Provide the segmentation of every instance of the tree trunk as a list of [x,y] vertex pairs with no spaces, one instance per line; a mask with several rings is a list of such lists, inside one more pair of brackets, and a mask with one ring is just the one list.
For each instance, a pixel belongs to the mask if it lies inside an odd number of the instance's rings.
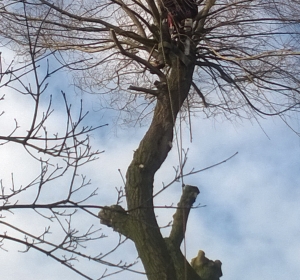
[[193,186],[185,186],[173,220],[172,230],[169,237],[163,239],[155,215],[153,201],[153,191],[154,175],[165,160],[172,147],[174,127],[177,115],[188,95],[192,81],[195,63],[192,55],[182,57],[182,53],[178,48],[169,52],[169,65],[172,66],[166,80],[161,79],[155,83],[158,89],[157,100],[151,124],[134,155],[126,174],[126,187],[127,211],[118,205],[105,208],[98,213],[102,223],[114,228],[114,230],[126,236],[134,242],[141,260],[144,266],[148,280],[217,280],[221,275],[221,261],[213,262],[206,258],[204,252],[200,251],[199,257],[195,258],[192,267],[183,255],[180,248],[184,235],[189,212],[199,192],[198,188]]
[[172,229],[169,237],[163,239],[155,215],[153,201],[153,191],[154,175],[164,161],[172,147],[173,133],[176,117],[189,93],[195,64],[195,59],[190,55],[180,59],[181,52],[177,49],[175,54],[169,52],[169,62],[172,67],[166,81],[162,79],[155,83],[158,89],[157,100],[151,125],[134,153],[133,159],[127,170],[125,187],[128,211],[126,211],[119,205],[108,207],[100,211],[99,216],[102,223],[112,227],[118,232],[131,239],[135,244],[140,258],[143,263],[148,280],[218,280],[222,275],[220,261],[212,261],[206,258],[204,252],[200,250],[197,257],[193,259],[193,263],[189,263],[183,255],[180,248],[184,235],[189,212],[199,192],[198,187],[184,186],[181,199],[173,219]]
[[188,94],[192,80],[194,65],[185,66],[176,55],[173,59],[172,71],[167,82],[160,81],[160,90],[151,125],[134,154],[133,159],[127,171],[126,178],[126,192],[128,212],[133,219],[130,235],[136,246],[139,256],[143,262],[146,273],[149,280],[161,280],[165,279],[172,280],[183,280],[178,277],[173,259],[169,251],[167,243],[163,238],[156,220],[153,205],[153,189],[154,175],[166,158],[172,146],[173,136],[173,130],[177,114]]

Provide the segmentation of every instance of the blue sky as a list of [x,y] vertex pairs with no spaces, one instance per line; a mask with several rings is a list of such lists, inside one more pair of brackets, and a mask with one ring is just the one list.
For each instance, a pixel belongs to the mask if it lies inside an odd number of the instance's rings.
[[[189,260],[197,255],[198,250],[204,250],[208,258],[221,260],[223,264],[223,280],[241,279],[245,280],[262,279],[280,280],[297,278],[300,273],[300,187],[300,138],[295,134],[278,118],[261,120],[260,124],[264,130],[254,121],[246,121],[233,123],[219,119],[205,120],[199,115],[192,120],[193,142],[189,142],[189,133],[187,128],[183,127],[183,148],[189,148],[188,159],[185,171],[189,172],[192,168],[201,169],[221,161],[238,152],[236,156],[226,163],[203,172],[185,178],[184,183],[198,186],[201,192],[195,204],[205,206],[193,210],[190,216],[186,236],[186,252]],[[98,188],[98,196],[92,199],[91,204],[110,205],[115,203],[117,194],[114,187],[124,186],[118,169],[125,173],[133,153],[147,127],[118,128],[112,121],[112,116],[95,110],[99,96],[91,95],[83,95],[84,104],[91,112],[88,120],[94,123],[109,123],[109,126],[91,134],[94,148],[106,151],[96,161],[81,169],[92,181],[91,189]],[[37,279],[52,280],[56,279],[75,280],[82,278],[53,260],[34,251],[25,254],[17,253],[22,247],[7,242],[5,247],[9,252],[0,251],[1,273],[1,280],[22,279]],[[24,184],[38,171],[38,164],[30,159],[21,147],[14,145],[0,146],[0,174],[5,183],[9,182],[11,171],[15,173],[17,183]],[[31,114],[29,101],[15,95],[7,89],[0,89],[0,93],[5,92],[7,96],[6,103],[0,104],[7,114],[0,119],[1,131],[7,131],[12,125],[15,116],[23,126],[29,118]],[[176,144],[155,178],[155,189],[158,190],[174,178],[174,167],[179,166]],[[6,220],[32,230],[41,231],[46,224],[30,211],[17,210],[13,215],[8,212]],[[65,90],[75,107],[79,105],[80,96],[74,94],[72,88],[68,86],[61,73],[53,77],[49,93],[57,94],[59,90]],[[157,205],[169,205],[178,203],[181,192],[181,182],[173,185],[154,199]],[[110,260],[131,262],[137,258],[132,242],[128,241],[116,254],[111,255]],[[106,251],[114,245],[118,237],[111,229],[103,227],[103,232],[111,237],[101,240],[92,249],[98,251]],[[157,212],[160,225],[164,226],[172,220],[173,210],[162,209]],[[122,273],[106,278],[111,280],[127,279],[140,280],[146,277],[135,274]],[[100,276],[106,267],[83,262],[82,268]],[[98,225],[98,220],[79,215],[77,222],[79,226]],[[54,192],[51,188],[47,193],[49,197],[68,184],[68,177],[60,180]],[[58,129],[63,113],[58,109],[50,125]],[[291,121],[295,128],[300,130],[298,119],[296,114]],[[164,229],[162,233],[167,234],[169,229]],[[30,192],[22,198],[28,199]],[[54,239],[61,236],[52,234]],[[0,228],[1,232],[8,230]]]

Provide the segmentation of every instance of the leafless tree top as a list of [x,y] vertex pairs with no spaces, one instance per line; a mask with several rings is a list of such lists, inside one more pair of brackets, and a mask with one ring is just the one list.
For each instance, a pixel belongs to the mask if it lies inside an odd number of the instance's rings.
[[[168,42],[176,46],[186,38],[178,30],[177,35],[167,39],[162,27],[163,21],[166,16],[163,2],[150,0],[63,1],[32,0],[34,1],[1,1],[1,35],[22,54],[32,35],[38,39],[29,43],[35,47],[37,56],[48,50],[56,52],[57,59],[64,63],[76,60],[80,57],[86,59],[83,63],[75,65],[73,70],[86,69],[74,73],[76,84],[80,89],[96,93],[113,93],[105,100],[119,109],[129,110],[141,106],[142,110],[152,102],[151,98],[145,102],[137,101],[137,88],[148,97],[155,96],[156,91],[155,80],[166,80],[172,67],[167,60],[161,70],[153,66],[159,55],[159,48]],[[293,108],[297,111],[299,102],[299,53],[298,46],[299,36],[298,24],[300,1],[218,0],[207,0],[198,2],[198,14],[193,20],[193,27],[189,36],[195,51],[196,67],[194,73],[194,83],[190,91],[188,109],[197,108],[208,114],[217,114],[221,112],[234,113],[241,117],[251,117],[254,112],[263,115],[279,114]],[[180,47],[171,50],[184,62]],[[129,86],[134,90],[127,94]]]

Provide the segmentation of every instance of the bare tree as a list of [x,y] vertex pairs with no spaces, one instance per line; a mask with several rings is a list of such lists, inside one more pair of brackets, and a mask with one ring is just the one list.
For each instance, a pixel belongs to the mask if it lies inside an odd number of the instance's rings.
[[[221,0],[191,1],[116,0],[98,1],[48,1],[44,0],[14,1],[1,1],[1,34],[4,42],[20,55],[27,56],[35,72],[37,61],[41,60],[50,53],[73,74],[75,86],[82,91],[102,94],[103,105],[119,110],[126,122],[142,120],[151,113],[152,121],[135,154],[126,174],[125,193],[127,205],[126,210],[119,204],[103,208],[99,213],[100,221],[134,242],[148,279],[194,279],[211,280],[218,279],[222,274],[219,261],[214,262],[207,259],[201,250],[190,265],[180,250],[189,212],[199,192],[196,187],[185,186],[175,214],[169,238],[163,238],[155,216],[153,198],[153,183],[155,174],[165,160],[172,147],[175,123],[183,118],[200,110],[210,118],[220,114],[227,118],[259,118],[267,116],[280,116],[286,123],[288,112],[299,111],[299,81],[298,18],[300,5],[298,1]],[[49,149],[49,144],[44,148],[34,146],[39,152],[67,157],[67,166],[77,167],[81,159],[89,161],[94,155],[85,141],[75,141],[71,148],[65,147],[68,138],[76,139],[90,129],[78,131],[71,119],[68,105],[66,105],[70,127],[64,137],[52,139],[45,136],[39,139],[47,143],[52,140],[61,142]],[[65,213],[52,209],[73,207],[88,211],[87,207],[71,199],[74,191],[71,185],[67,200],[51,205],[41,206],[52,210],[54,218]],[[22,138],[11,135],[1,138],[6,141],[20,141],[26,148],[44,125],[44,118],[38,126],[35,119],[27,135]],[[4,203],[1,209],[11,211],[23,205]],[[42,174],[37,180],[40,190],[44,182],[53,178]],[[78,151],[80,144],[87,148],[83,154]],[[182,177],[183,158],[177,178]],[[37,209],[38,194],[31,208]],[[33,238],[44,243],[44,236]],[[8,235],[2,235],[2,239],[9,239]],[[3,193],[4,202],[9,197]],[[41,90],[41,84],[37,83],[37,89]],[[63,248],[75,253],[70,247]],[[64,244],[55,246],[60,249]],[[89,232],[84,237],[89,239]],[[26,94],[34,94],[30,90]]]

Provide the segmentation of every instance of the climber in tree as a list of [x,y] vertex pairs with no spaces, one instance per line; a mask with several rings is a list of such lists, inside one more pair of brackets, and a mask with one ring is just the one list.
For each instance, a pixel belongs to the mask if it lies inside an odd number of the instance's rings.
[[195,0],[162,0],[164,8],[167,10],[167,18],[168,24],[170,29],[173,29],[175,25],[180,25],[180,23],[184,20],[188,18],[195,18],[198,13],[198,6]]

